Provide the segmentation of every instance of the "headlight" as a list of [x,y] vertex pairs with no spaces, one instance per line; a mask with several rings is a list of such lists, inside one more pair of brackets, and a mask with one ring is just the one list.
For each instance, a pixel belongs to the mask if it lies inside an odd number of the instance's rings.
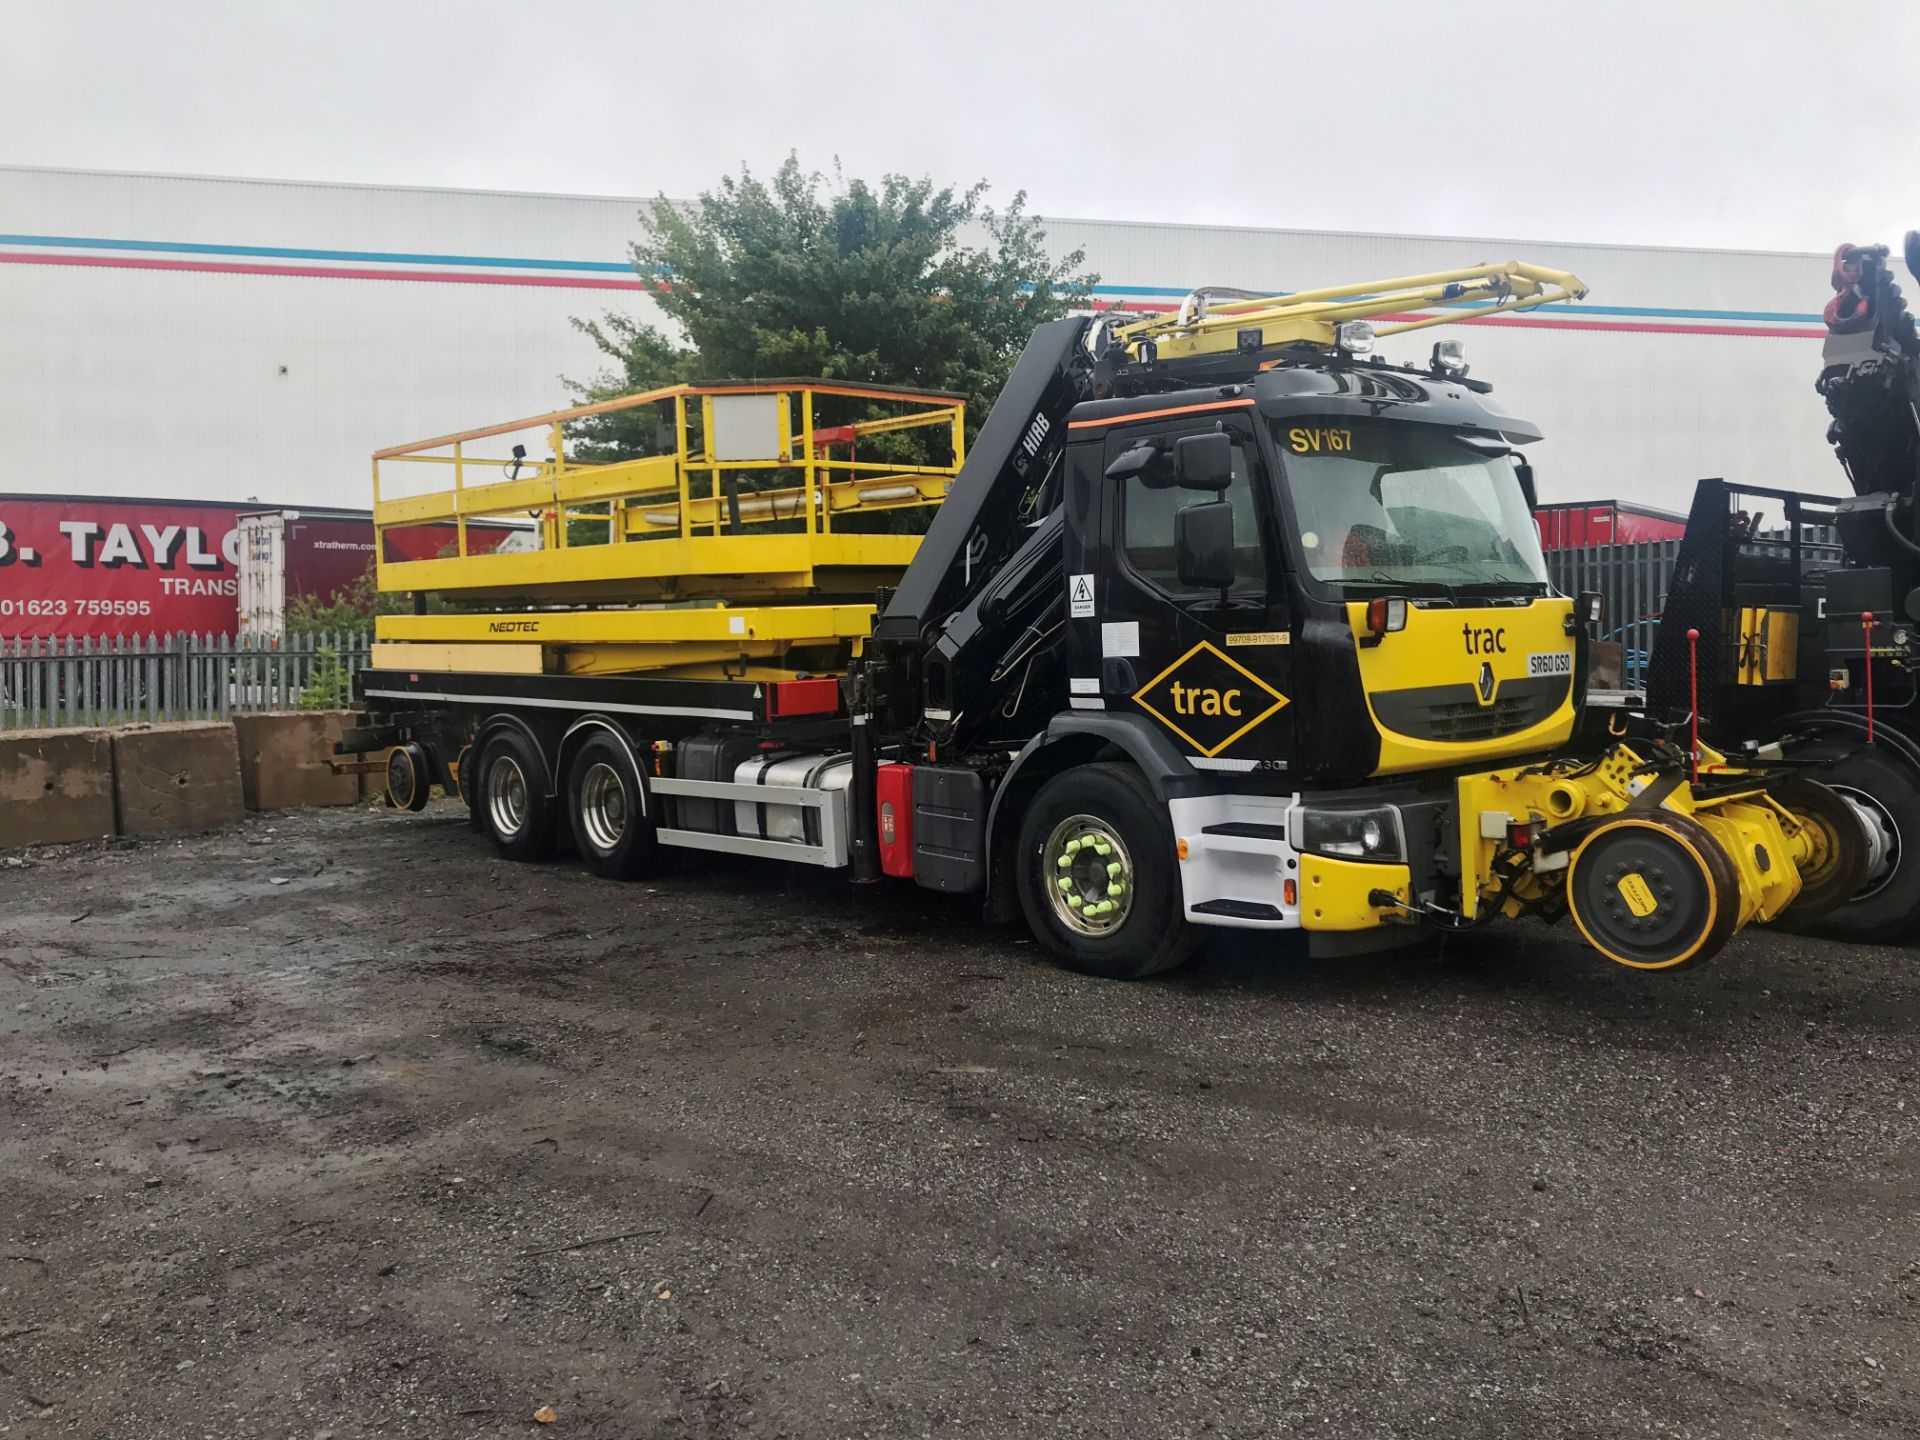
[[1370,322],[1363,320],[1342,322],[1337,328],[1337,343],[1339,348],[1352,354],[1364,354],[1373,351],[1375,340],[1375,330]]
[[1404,857],[1399,810],[1392,805],[1366,809],[1317,809],[1302,807],[1295,811],[1295,845],[1301,851],[1337,857],[1376,861],[1397,861]]

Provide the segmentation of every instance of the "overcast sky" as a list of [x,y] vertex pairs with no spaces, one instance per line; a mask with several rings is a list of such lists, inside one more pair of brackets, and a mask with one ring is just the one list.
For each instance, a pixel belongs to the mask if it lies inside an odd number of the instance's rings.
[[1135,3],[824,3],[442,0],[0,0],[0,163],[601,194],[693,194],[740,164],[769,170],[792,148],[811,167],[989,180],[1002,198],[1023,187],[1037,212],[1062,216],[1824,251],[1842,240],[1895,242],[1920,220],[1920,100],[1894,78],[1920,61],[1920,4],[1685,0],[1265,4]]

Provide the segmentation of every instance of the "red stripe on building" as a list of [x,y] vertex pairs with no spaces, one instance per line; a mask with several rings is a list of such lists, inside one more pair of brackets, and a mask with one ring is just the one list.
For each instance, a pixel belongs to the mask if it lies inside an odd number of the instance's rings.
[[0,263],[14,264],[235,274],[304,278],[341,279],[610,290],[643,290],[661,287],[641,280],[568,276],[524,275],[417,269],[402,270],[346,267],[261,265],[211,261],[138,258],[117,256],[29,254],[0,252]]

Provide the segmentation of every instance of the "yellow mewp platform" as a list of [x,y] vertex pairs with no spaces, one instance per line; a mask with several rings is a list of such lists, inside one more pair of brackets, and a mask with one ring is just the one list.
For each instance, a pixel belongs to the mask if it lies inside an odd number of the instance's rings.
[[[434,595],[476,610],[379,618],[377,663],[436,670],[468,668],[577,673],[671,670],[683,674],[779,673],[851,654],[870,629],[873,591],[896,582],[919,547],[920,535],[885,532],[866,516],[940,503],[964,460],[964,400],[948,393],[794,380],[671,387],[383,450],[373,457],[379,590]],[[387,536],[410,526],[453,524],[456,542],[437,558],[405,560]],[[624,455],[583,459],[568,427],[591,417],[611,417],[591,439],[604,451],[611,431]],[[469,524],[484,521],[490,546],[503,520],[520,528],[496,550],[470,543]],[[517,435],[546,449],[545,459],[528,459],[526,443],[506,444]]]

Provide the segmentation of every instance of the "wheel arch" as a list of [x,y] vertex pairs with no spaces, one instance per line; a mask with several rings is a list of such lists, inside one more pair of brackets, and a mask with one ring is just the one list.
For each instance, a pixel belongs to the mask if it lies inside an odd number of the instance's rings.
[[1138,717],[1073,711],[1059,716],[1022,748],[996,788],[988,810],[986,863],[989,909],[995,919],[1010,920],[1018,918],[1018,902],[1014,886],[1014,840],[1027,803],[1046,781],[1066,770],[1101,759],[1123,759],[1141,773],[1156,799],[1163,803],[1193,788],[1200,776],[1163,735]]
[[[1803,744],[1839,740],[1863,749],[1868,743],[1865,717],[1847,711],[1809,711],[1786,716],[1778,723],[1781,734],[1801,737]],[[1880,721],[1874,726],[1872,746],[1886,755],[1895,757],[1920,784],[1920,742],[1898,727]]]
[[530,723],[522,717],[511,712],[495,712],[485,717],[476,728],[472,742],[476,758],[484,753],[485,747],[502,730],[515,732],[528,742],[541,765],[544,796],[550,799],[557,797],[558,785],[554,760],[550,756],[550,747]]
[[[591,714],[576,719],[559,738],[553,772],[556,777],[565,777],[580,746],[595,732],[610,733],[624,750],[639,781],[640,814],[643,819],[649,815],[647,770],[642,761],[639,743],[623,726],[603,715]],[[555,790],[563,782],[555,778]]]

